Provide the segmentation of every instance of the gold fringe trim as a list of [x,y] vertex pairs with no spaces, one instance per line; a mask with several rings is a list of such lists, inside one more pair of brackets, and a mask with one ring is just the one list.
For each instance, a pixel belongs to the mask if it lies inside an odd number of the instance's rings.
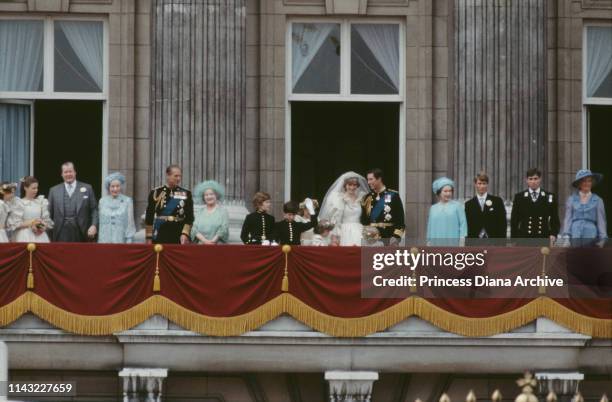
[[157,314],[161,315],[188,330],[213,336],[236,336],[255,329],[285,313],[318,331],[337,337],[360,337],[384,330],[411,316],[417,316],[446,331],[469,337],[482,337],[510,331],[543,316],[578,333],[598,338],[612,338],[612,320],[593,318],[575,312],[547,297],[541,297],[513,311],[491,317],[481,318],[470,318],[451,313],[419,297],[411,297],[385,310],[368,316],[353,318],[339,318],[319,312],[290,294],[285,292],[249,313],[231,317],[211,317],[193,312],[160,295],[156,295],[123,312],[105,316],[88,316],[71,313],[57,307],[32,292],[27,292],[14,301],[0,308],[0,326],[5,326],[13,322],[27,312],[31,312],[55,326],[72,333],[87,335],[107,335],[130,329]]

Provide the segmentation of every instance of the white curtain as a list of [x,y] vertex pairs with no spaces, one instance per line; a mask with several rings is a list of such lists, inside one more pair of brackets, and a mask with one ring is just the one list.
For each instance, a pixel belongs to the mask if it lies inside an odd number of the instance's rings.
[[101,22],[83,21],[56,21],[56,23],[65,35],[73,50],[88,73],[100,90],[102,90],[103,78],[103,26]]
[[399,90],[399,28],[397,25],[383,24],[354,24],[352,26],[360,36],[374,55],[391,81],[395,89]]
[[294,88],[304,73],[314,57],[322,46],[332,30],[338,24],[324,24],[302,23],[294,23],[292,30],[292,87]]
[[0,103],[0,181],[8,181],[15,182],[20,178],[29,174],[30,132],[30,105]]
[[[587,28],[587,97],[593,97],[601,85],[612,72],[612,27],[600,27],[592,26]],[[605,94],[609,97],[612,97],[612,94]]]
[[0,20],[0,91],[42,91],[43,66],[43,22],[27,20]]

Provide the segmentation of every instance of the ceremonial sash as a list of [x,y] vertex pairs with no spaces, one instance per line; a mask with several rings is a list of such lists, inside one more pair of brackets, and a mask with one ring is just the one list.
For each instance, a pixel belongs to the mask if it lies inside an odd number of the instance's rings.
[[[170,198],[167,202],[165,207],[160,214],[163,216],[171,216],[174,211],[179,204],[179,200],[175,198]],[[167,221],[160,219],[155,219],[154,224],[154,228],[153,237],[156,238],[160,228],[162,224]]]
[[385,203],[384,193],[380,194],[380,198],[379,198],[371,212],[370,219],[371,222],[376,222],[381,213],[383,212]]

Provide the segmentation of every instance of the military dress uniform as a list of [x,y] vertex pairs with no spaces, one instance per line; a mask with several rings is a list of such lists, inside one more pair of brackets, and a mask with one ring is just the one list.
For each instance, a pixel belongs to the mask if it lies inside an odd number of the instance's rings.
[[146,229],[146,238],[151,240],[155,243],[180,243],[180,238],[183,233],[189,237],[194,220],[193,201],[191,192],[183,188],[179,187],[171,188],[166,185],[155,188],[151,191],[148,198],[148,202],[145,219]]
[[274,217],[264,212],[257,211],[247,215],[243,224],[241,235],[241,239],[244,244],[262,244],[263,241],[268,241],[270,242],[274,240],[274,229],[275,221]]
[[387,239],[394,237],[400,240],[403,235],[405,230],[404,211],[402,201],[397,191],[385,188],[379,193],[372,191],[363,198],[362,207],[361,223],[365,226],[372,226],[377,228],[382,239]]
[[549,238],[549,236],[557,236],[560,229],[560,222],[558,212],[558,204],[556,194],[542,190],[534,191],[528,189],[515,195],[511,215],[511,237],[528,239],[537,238]]

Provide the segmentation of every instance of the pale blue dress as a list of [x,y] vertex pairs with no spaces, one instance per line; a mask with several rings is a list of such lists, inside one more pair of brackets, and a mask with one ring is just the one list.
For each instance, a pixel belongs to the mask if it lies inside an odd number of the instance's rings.
[[464,204],[452,200],[446,203],[438,202],[430,208],[427,227],[427,243],[431,245],[442,246],[456,246],[460,245],[460,239],[467,237],[467,222],[464,208]]
[[136,231],[135,227],[133,207],[133,200],[129,197],[122,194],[116,197],[106,195],[100,199],[98,208],[99,216],[98,243],[132,243]]
[[580,201],[580,197],[578,193],[574,193],[567,199],[566,206],[566,211],[562,233],[571,238],[572,244],[579,245],[595,241],[603,240],[607,239],[606,215],[603,200],[597,194],[591,194],[589,199],[584,205]]
[[209,212],[206,206],[201,207],[196,213],[191,233],[191,238],[194,243],[200,243],[196,236],[197,233],[201,233],[205,238],[211,240],[216,236],[218,236],[218,243],[227,243],[229,236],[229,216],[227,210],[218,204],[215,209]]

